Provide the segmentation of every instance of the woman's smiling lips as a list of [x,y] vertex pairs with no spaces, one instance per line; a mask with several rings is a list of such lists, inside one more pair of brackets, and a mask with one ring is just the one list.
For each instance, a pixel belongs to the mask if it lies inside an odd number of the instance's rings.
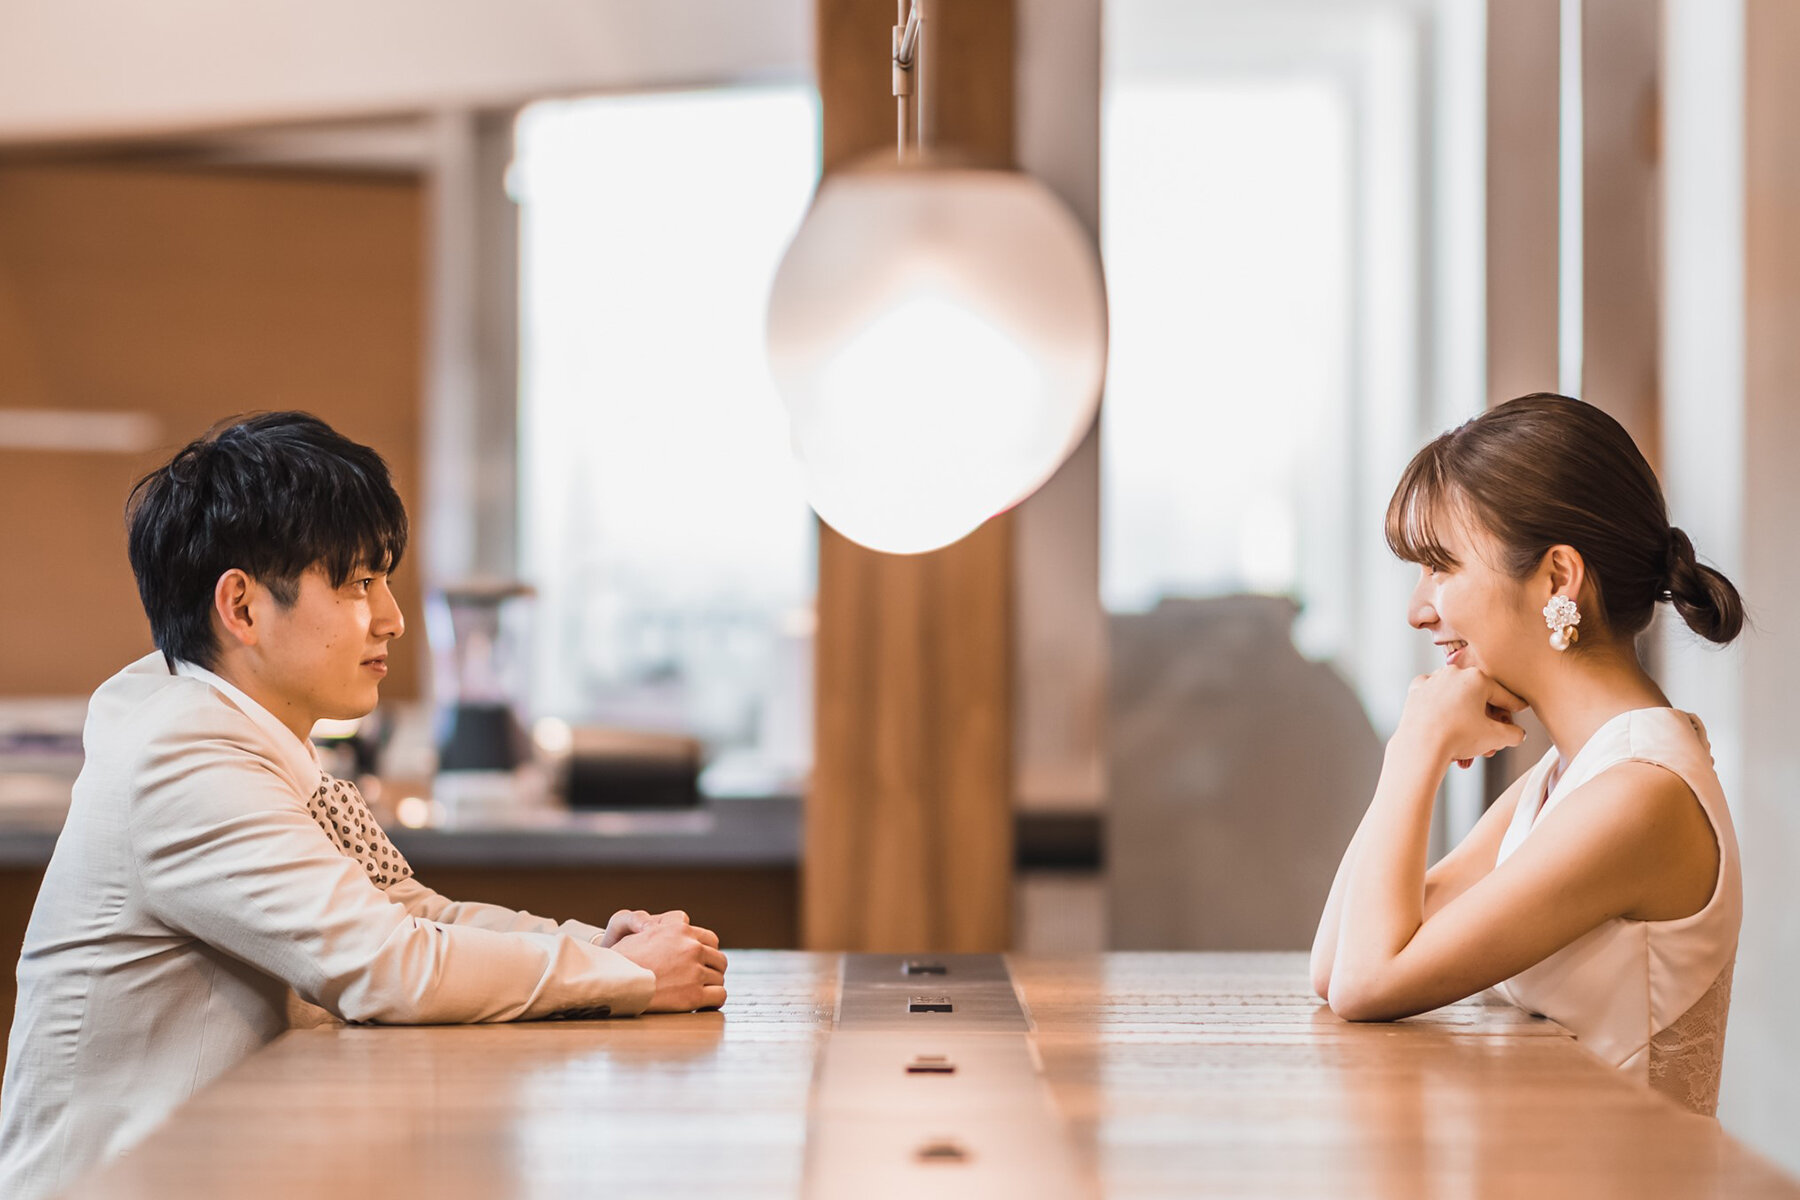
[[1467,647],[1467,643],[1459,639],[1433,643],[1443,648],[1446,658],[1446,665],[1454,665],[1461,652]]

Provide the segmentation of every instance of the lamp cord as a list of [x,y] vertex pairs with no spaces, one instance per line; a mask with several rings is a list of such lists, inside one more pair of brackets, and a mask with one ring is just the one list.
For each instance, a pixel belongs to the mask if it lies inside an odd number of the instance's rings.
[[916,80],[923,21],[920,0],[897,0],[902,23],[894,26],[892,39],[893,93],[897,101],[898,158],[905,162],[910,144],[915,150],[922,148],[923,139],[919,108],[922,102],[921,90]]
[[906,16],[899,45],[895,54],[895,63],[903,68],[910,68],[914,62],[921,25],[921,16],[918,5],[915,1],[911,6]]

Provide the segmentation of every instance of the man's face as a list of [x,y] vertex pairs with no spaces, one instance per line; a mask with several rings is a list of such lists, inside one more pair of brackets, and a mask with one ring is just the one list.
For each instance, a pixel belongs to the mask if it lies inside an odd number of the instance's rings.
[[316,565],[301,574],[296,602],[286,607],[265,588],[258,589],[255,618],[262,633],[257,642],[257,675],[262,686],[288,713],[316,718],[348,719],[367,715],[379,701],[379,685],[386,675],[389,642],[404,633],[404,620],[385,573],[360,567],[339,587],[333,587],[326,572]]

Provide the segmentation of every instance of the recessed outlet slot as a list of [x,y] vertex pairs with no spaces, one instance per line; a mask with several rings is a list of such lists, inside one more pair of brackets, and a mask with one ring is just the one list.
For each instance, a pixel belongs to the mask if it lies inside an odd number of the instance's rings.
[[965,1163],[973,1157],[968,1149],[960,1143],[946,1138],[931,1140],[921,1145],[915,1152],[915,1159],[922,1163],[947,1164]]
[[949,973],[948,967],[940,962],[921,960],[908,960],[902,964],[902,973],[909,976],[929,975],[936,976],[943,976]]
[[906,1073],[923,1075],[934,1074],[948,1075],[956,1073],[957,1067],[946,1055],[936,1054],[921,1054],[915,1056],[905,1067]]
[[908,1002],[908,1013],[953,1013],[953,1005],[951,999],[946,996],[911,996]]

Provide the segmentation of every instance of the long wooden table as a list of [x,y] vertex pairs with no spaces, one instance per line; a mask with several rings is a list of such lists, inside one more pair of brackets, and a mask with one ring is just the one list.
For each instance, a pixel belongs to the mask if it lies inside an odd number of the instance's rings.
[[[1065,959],[1007,959],[1031,1023],[1030,1035],[1075,1173],[1105,1196],[1358,1197],[1800,1197],[1800,1185],[1722,1133],[1714,1122],[1688,1115],[1591,1058],[1561,1028],[1508,1007],[1470,1001],[1397,1024],[1346,1025],[1310,996],[1301,955],[1111,954]],[[814,1069],[833,1030],[840,964],[836,955],[741,951],[732,956],[730,1003],[720,1012],[614,1021],[427,1028],[341,1027],[293,1031],[200,1093],[141,1145],[67,1193],[77,1197],[550,1197],[741,1197],[825,1194],[807,1181],[809,1112],[818,1117]],[[871,1158],[861,1200],[883,1194],[884,1162]]]

